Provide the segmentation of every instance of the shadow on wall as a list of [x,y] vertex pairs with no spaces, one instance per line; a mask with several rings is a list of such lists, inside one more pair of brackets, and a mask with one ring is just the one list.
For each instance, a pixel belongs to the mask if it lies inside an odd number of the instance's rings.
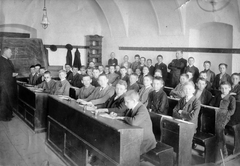
[[28,33],[30,34],[30,38],[37,38],[37,30],[34,28],[30,27],[26,25],[18,24],[4,24],[0,25],[0,32],[11,32],[24,33]]
[[[213,48],[232,48],[233,42],[233,27],[232,25],[218,22],[208,22],[210,23],[206,23],[200,24],[190,29],[189,36],[189,47],[194,47]],[[196,62],[195,66],[202,66],[203,62],[206,60],[208,60],[212,62],[212,70],[217,73],[219,73],[218,69],[218,65],[221,63],[226,63],[228,64],[228,68],[227,72],[230,73],[232,72],[232,54],[227,54],[199,53],[191,53],[193,54],[189,54],[189,56],[193,56],[195,58]]]

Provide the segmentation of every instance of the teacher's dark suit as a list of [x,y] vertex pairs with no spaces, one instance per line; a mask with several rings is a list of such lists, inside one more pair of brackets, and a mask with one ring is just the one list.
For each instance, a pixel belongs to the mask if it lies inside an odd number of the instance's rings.
[[152,121],[151,121],[149,113],[146,107],[140,102],[134,107],[136,108],[126,110],[124,114],[125,118],[124,119],[127,123],[133,126],[137,126],[143,128],[143,140],[140,149],[140,154],[142,154],[146,153],[152,149],[156,147],[156,142],[155,137],[152,130]]

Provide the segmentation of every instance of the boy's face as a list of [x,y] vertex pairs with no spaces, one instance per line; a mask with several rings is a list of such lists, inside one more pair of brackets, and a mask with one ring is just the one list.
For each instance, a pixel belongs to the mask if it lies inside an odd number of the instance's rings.
[[96,65],[92,62],[90,62],[89,64],[89,68],[90,67],[94,68],[95,66]]
[[59,78],[62,80],[66,78],[66,73],[62,72],[59,73]]
[[112,52],[110,55],[110,56],[113,60],[115,57],[115,53]]
[[185,73],[188,75],[189,79],[193,78],[193,74],[190,72]]
[[136,69],[135,73],[138,75],[141,75],[141,70],[140,69]]
[[146,75],[149,73],[149,69],[146,67],[144,67],[143,70],[143,74]]
[[94,78],[98,78],[100,74],[100,71],[98,70],[93,70],[93,74],[92,72]]
[[151,86],[152,82],[152,80],[148,77],[144,77],[143,82],[144,86],[146,87]]
[[152,61],[151,60],[147,60],[147,65],[150,66],[152,65]]
[[200,79],[201,78],[207,79],[207,73],[201,73],[200,75]]
[[131,75],[133,72],[131,68],[128,68],[127,71],[128,75]]
[[194,89],[193,85],[185,85],[183,89],[184,92],[186,96],[192,96],[194,93],[195,91],[195,87]]
[[120,66],[117,65],[116,67],[116,71],[120,71]]
[[187,82],[188,81],[187,77],[183,76],[180,76],[180,83],[183,84]]
[[239,76],[235,75],[234,74],[231,78],[233,85],[237,85],[238,84],[240,79]]
[[129,60],[128,56],[124,56],[124,61],[127,62],[128,62],[128,58]]
[[194,61],[195,62],[193,58],[189,58],[188,61],[189,65],[194,65]]
[[44,74],[45,70],[46,69],[40,69],[40,72],[39,72],[42,76]]
[[30,71],[32,74],[35,73],[35,68],[30,68]]
[[109,69],[110,73],[114,73],[115,71],[115,69],[112,65]]
[[77,74],[78,70],[79,69],[74,67],[73,69],[73,73],[74,75]]
[[157,57],[158,64],[159,63],[163,62],[162,61],[162,58],[161,57]]
[[92,80],[90,77],[83,77],[82,79],[82,83],[83,83],[85,87],[87,87],[91,84]]
[[220,73],[225,73],[226,71],[226,66],[224,65],[220,65],[219,68]]
[[46,82],[49,82],[51,80],[51,76],[48,74],[44,74],[44,78]]
[[154,75],[154,77],[162,77],[162,74],[159,72],[155,72]]
[[121,96],[123,94],[127,91],[126,87],[123,85],[117,84],[116,87],[115,91],[116,91],[117,96]]
[[104,76],[100,76],[98,79],[98,83],[99,83],[101,87],[106,87],[108,83],[108,79]]
[[162,81],[158,80],[153,80],[153,87],[155,91],[156,91],[160,90],[163,86]]
[[93,73],[92,69],[87,69],[87,74],[90,76],[94,75],[91,73]]
[[83,68],[80,69],[82,75],[85,75],[86,74],[86,70]]
[[206,70],[210,69],[211,65],[208,63],[204,63],[204,65],[203,65],[205,70]]
[[145,59],[143,58],[141,58],[141,62],[140,60],[141,64],[145,64]]
[[121,75],[126,75],[127,72],[125,68],[121,68],[120,71]]
[[39,66],[35,66],[35,72],[38,73],[39,73],[40,67]]
[[99,66],[98,68],[100,72],[103,72],[104,69],[103,66]]
[[69,65],[65,65],[66,72],[69,72],[71,68]]
[[136,104],[136,101],[133,99],[131,99],[127,97],[125,97],[124,100],[125,101],[125,105],[126,105],[128,109],[133,109]]
[[221,85],[220,90],[223,95],[225,95],[229,94],[229,93],[231,89],[232,88],[228,85]]
[[206,85],[205,81],[199,80],[196,85],[197,85],[198,89],[202,91],[206,86]]
[[181,59],[182,58],[182,54],[181,51],[177,51],[176,54],[176,59]]
[[107,67],[105,67],[105,73],[108,74],[109,72],[109,68]]
[[135,57],[135,61],[138,62],[140,61],[139,57]]
[[135,75],[131,75],[129,79],[130,83],[132,84],[136,83],[137,79]]

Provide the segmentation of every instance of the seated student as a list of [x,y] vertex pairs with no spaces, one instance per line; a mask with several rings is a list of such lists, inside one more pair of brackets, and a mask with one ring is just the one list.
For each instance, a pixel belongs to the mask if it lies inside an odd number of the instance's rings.
[[154,149],[156,146],[156,142],[155,137],[153,133],[152,126],[152,121],[151,121],[149,113],[146,107],[140,102],[139,101],[139,96],[137,92],[133,90],[126,92],[126,94],[124,98],[125,102],[125,104],[128,108],[124,113],[123,117],[121,117],[117,116],[116,119],[120,119],[133,126],[135,126],[143,128],[143,140],[140,147],[140,155],[146,153],[152,149]]
[[154,73],[154,77],[162,77],[162,71],[160,69],[156,69]]
[[73,75],[72,74],[72,70],[71,72],[72,69],[70,65],[69,64],[65,64],[65,68],[67,76],[66,75],[66,79],[69,80],[67,81],[72,80]]
[[71,80],[68,80],[71,85],[75,87],[81,88],[83,85],[81,81],[82,80],[82,76],[78,73],[78,67],[75,67],[74,65],[72,72],[72,76],[73,74],[72,78],[69,79]]
[[211,64],[211,62],[209,61],[205,61],[203,65],[204,66],[204,70],[203,71],[207,73],[207,81],[211,83],[211,87],[215,79],[215,73],[214,72],[210,70]]
[[116,72],[115,74],[115,66],[110,66],[109,69],[110,74],[109,72],[108,77],[109,82],[108,83],[113,86],[116,86],[116,84],[118,81],[119,76]]
[[89,62],[89,63],[88,67],[93,68],[95,68],[95,63],[96,62],[93,61]]
[[104,74],[104,69],[103,65],[99,65],[98,68],[100,72],[100,74]]
[[153,77],[150,75],[145,75],[143,79],[143,84],[144,86],[140,89],[139,94],[140,98],[139,101],[146,106],[148,105],[148,97],[149,93],[153,90],[152,85]]
[[40,76],[40,71],[41,65],[40,64],[36,64],[35,67],[35,75],[33,76],[33,80],[32,85],[37,85],[37,81]]
[[116,83],[115,94],[111,97],[109,98],[105,104],[104,104],[102,109],[98,109],[97,111],[102,112],[112,113],[112,112],[117,114],[118,116],[122,116],[123,114],[127,109],[127,108],[125,104],[124,99],[125,94],[127,91],[127,85],[126,81],[122,80],[119,80],[117,84]]
[[228,64],[222,63],[219,64],[219,69],[220,73],[216,75],[215,79],[213,83],[213,88],[217,90],[219,90],[221,82],[225,82],[226,81],[230,83],[231,83],[231,79],[230,75],[229,75],[226,73],[227,65]]
[[37,85],[37,87],[42,89],[44,93],[45,92],[50,94],[54,94],[56,83],[57,82],[51,79],[51,75],[50,71],[45,71],[44,74],[44,79],[46,80],[41,83]]
[[163,80],[166,81],[167,77],[167,66],[164,62],[163,64],[163,56],[162,55],[158,55],[157,58],[157,63],[155,65],[155,71],[158,70],[160,70],[162,74]]
[[125,55],[124,58],[124,62],[121,63],[121,67],[125,67],[126,69],[131,68],[131,66],[132,64],[128,61],[129,59],[128,55]]
[[147,65],[149,68],[149,73],[152,77],[154,74],[155,68],[152,64],[152,59],[147,59]]
[[95,68],[88,67],[87,70],[87,74],[91,77],[93,77],[93,69]]
[[191,71],[187,71],[186,73],[188,76],[189,83],[190,81],[194,83],[195,83],[193,80],[193,73]]
[[99,76],[99,80],[100,87],[96,87],[93,92],[90,96],[83,100],[82,100],[77,101],[85,105],[101,107],[112,95],[113,97],[114,91],[114,87],[108,85],[108,79],[106,75],[104,74],[103,74]]
[[142,74],[139,76],[138,83],[141,85],[143,85],[144,77],[148,75],[149,75],[149,68],[146,66],[144,66],[142,70]]
[[230,92],[230,95],[233,95],[235,98],[237,103],[238,102],[240,101],[240,85],[239,83],[240,79],[240,75],[237,73],[233,73],[231,76],[232,88]]
[[153,82],[153,91],[150,92],[148,96],[148,104],[147,106],[148,110],[157,113],[167,115],[169,106],[168,99],[168,98],[166,94],[163,89],[164,84],[164,80],[160,77],[154,77]]
[[193,57],[189,57],[188,60],[188,66],[185,67],[184,72],[187,73],[189,71],[192,73],[193,77],[192,81],[195,83],[197,80],[199,76],[199,69],[198,68],[194,66],[195,60]]
[[81,76],[88,74],[86,72],[86,67],[85,66],[81,66],[80,70]]
[[211,83],[207,80],[207,72],[203,71],[201,72],[200,73],[199,79],[200,78],[202,78],[206,79],[206,85],[205,89],[210,90],[212,89]]
[[104,74],[107,75],[109,74],[109,66],[106,65],[104,69]]
[[169,97],[177,98],[181,98],[185,96],[185,94],[183,88],[185,83],[188,82],[188,75],[186,74],[181,74],[180,79],[180,83],[172,90],[171,91],[169,95],[171,96]]
[[127,74],[127,69],[125,67],[121,67],[120,72],[120,79],[123,80],[127,82],[128,85],[129,83],[129,76]]
[[94,68],[93,71],[92,75],[93,75],[91,83],[94,87],[99,87],[100,86],[98,82],[98,77],[99,79],[100,72],[98,68]]
[[186,82],[183,87],[185,95],[185,97],[182,97],[178,102],[178,103],[173,110],[173,117],[176,118],[191,122],[195,124],[195,128],[197,128],[198,124],[198,116],[200,111],[201,105],[200,101],[194,96],[195,88],[194,84],[191,82]]
[[146,66],[146,58],[145,57],[141,57],[140,59],[140,63],[139,67],[142,73],[142,71],[144,66]]
[[215,107],[219,107],[220,110],[218,112],[216,128],[216,134],[220,144],[219,145],[223,147],[222,149],[224,157],[226,157],[228,154],[226,146],[226,143],[224,130],[226,125],[229,121],[231,116],[234,114],[236,106],[236,101],[234,97],[230,95],[231,88],[231,84],[228,82],[221,82],[220,87],[220,89],[221,93],[218,93],[213,99],[210,104],[210,105]]
[[142,73],[141,69],[140,68],[136,68],[135,73],[137,74],[138,78],[139,78]]
[[108,61],[108,65],[110,66],[114,66],[114,68],[117,64],[118,66],[118,61],[115,57],[115,53],[113,52],[111,52],[110,57],[111,57]]
[[44,80],[44,74],[46,70],[44,67],[41,67],[39,71],[39,75],[37,81],[36,80],[36,85],[37,85],[43,82]]
[[129,84],[127,90],[135,90],[137,93],[139,90],[139,86],[137,82],[138,78],[138,75],[134,73],[130,75],[129,80],[130,83]]
[[129,77],[133,72],[132,68],[127,68],[127,73]]
[[55,95],[62,95],[69,96],[69,91],[71,86],[69,82],[66,79],[66,77],[67,75],[65,70],[61,70],[60,69],[59,74],[60,81],[57,81],[56,84],[54,92]]
[[211,92],[210,92],[206,89],[205,88],[207,84],[206,85],[207,80],[203,78],[199,78],[196,83],[197,87],[196,92],[195,90],[194,96],[202,103],[200,104],[209,105],[210,102],[212,98],[212,96]]
[[78,99],[85,99],[90,96],[93,92],[95,88],[93,85],[91,85],[92,80],[90,76],[88,75],[83,75],[82,80],[82,82],[84,86],[81,88],[80,89],[78,95]]
[[115,73],[119,75],[120,77],[120,66],[118,65],[116,65],[115,69]]
[[137,53],[134,57],[135,61],[132,63],[131,67],[133,72],[137,71],[136,70],[140,65],[140,57]]
[[30,67],[30,72],[29,76],[28,81],[29,84],[33,85],[33,81],[35,73],[35,66],[33,65],[31,66]]

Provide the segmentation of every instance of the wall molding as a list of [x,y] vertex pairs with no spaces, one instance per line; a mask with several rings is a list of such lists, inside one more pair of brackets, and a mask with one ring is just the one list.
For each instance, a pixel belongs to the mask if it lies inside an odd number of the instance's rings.
[[212,53],[227,53],[236,54],[240,54],[240,49],[234,48],[209,48],[191,47],[133,47],[119,46],[119,50],[137,51],[159,51],[174,52],[178,50],[182,50],[184,52],[195,52]]
[[[73,48],[83,49],[87,49],[90,47],[88,46],[84,46],[76,45],[72,45]],[[65,45],[54,45],[58,48],[65,48]],[[45,44],[44,45],[46,48],[50,48],[51,45]]]

